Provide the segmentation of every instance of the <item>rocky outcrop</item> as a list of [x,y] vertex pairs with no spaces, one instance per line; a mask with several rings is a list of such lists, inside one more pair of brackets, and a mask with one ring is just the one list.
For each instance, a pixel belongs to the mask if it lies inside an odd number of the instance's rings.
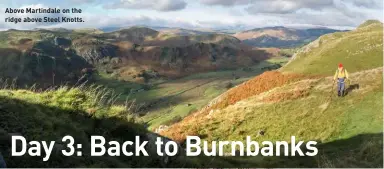
[[71,44],[72,43],[71,40],[65,38],[59,37],[55,37],[54,40],[54,44],[57,45],[67,47],[69,47]]
[[110,59],[117,57],[117,55],[118,47],[108,43],[95,39],[82,39],[74,42],[73,48],[75,49],[77,55],[78,55],[84,58],[88,63],[93,64],[97,64],[110,61]]
[[[161,53],[159,58],[159,62],[162,67],[183,71],[191,70],[191,69],[199,67],[205,69],[228,68],[236,64],[238,57],[238,50],[228,47],[224,46],[220,46],[212,43],[208,44],[204,43],[199,43],[191,45],[184,47],[161,47]],[[198,62],[201,61],[201,63]]]
[[155,129],[155,133],[161,133],[161,132],[166,130],[170,127],[165,125],[160,125],[159,127]]

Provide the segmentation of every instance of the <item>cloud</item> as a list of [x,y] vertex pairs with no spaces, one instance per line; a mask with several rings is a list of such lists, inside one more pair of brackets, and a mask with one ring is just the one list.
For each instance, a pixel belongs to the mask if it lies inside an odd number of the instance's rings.
[[249,14],[261,17],[267,16],[271,16],[279,18],[285,23],[300,24],[308,24],[328,26],[354,27],[369,19],[377,19],[382,21],[382,10],[383,0],[369,0],[365,1],[355,0],[283,0],[255,0],[248,6],[244,8]]
[[214,5],[229,6],[240,5],[244,5],[252,3],[253,0],[200,0],[201,3],[207,5]]
[[320,0],[271,0],[267,1],[263,0],[258,0],[260,1],[256,1],[246,8],[247,9],[245,10],[251,14],[266,13],[279,13],[283,14],[287,13],[291,13],[301,9],[305,9],[320,10],[329,7],[333,5],[333,0],[324,0],[318,1]]
[[96,1],[94,0],[69,0],[70,2],[75,3],[81,3],[79,4],[88,3],[92,3]]
[[[374,9],[378,9],[383,10],[383,0],[200,0],[199,2],[206,5],[214,6],[216,5],[228,7],[239,6],[245,6],[245,10],[250,14],[285,14],[292,13],[296,12],[300,10],[307,9],[319,11],[326,9],[339,9],[340,4],[347,4],[347,10],[355,7],[359,8]],[[357,9],[357,13],[360,11]]]
[[[314,9],[319,8],[323,8],[321,7],[332,5],[333,0],[199,0],[202,4],[214,6],[215,5],[226,6],[228,7],[240,5],[250,5],[250,7],[255,9],[272,12],[275,11],[279,12],[279,8],[285,8],[280,10],[282,11],[286,11],[295,10],[302,8],[310,8]],[[257,6],[261,6],[258,9]],[[273,8],[271,9],[268,8]]]
[[240,16],[238,17],[243,16],[244,16],[244,12],[240,10],[230,9],[229,12],[232,16]]
[[0,23],[0,31],[5,31],[7,29],[5,24],[1,22]]
[[[0,30],[12,28],[17,29],[26,29],[55,27],[76,28],[126,27],[136,25],[159,26],[167,27],[196,28],[229,29],[250,29],[258,27],[271,26],[288,26],[293,25],[298,26],[303,25],[308,26],[323,26],[337,28],[351,28],[355,27],[369,19],[377,19],[383,21],[383,1],[379,0],[368,0],[364,1],[356,0],[199,0],[195,2],[184,0],[112,0],[108,2],[100,0],[71,0],[63,2],[59,2],[47,0],[20,0],[20,2],[42,2],[37,4],[20,7],[24,8],[29,6],[34,8],[59,7],[63,8],[68,7],[73,7],[77,2],[84,12],[80,14],[5,14],[3,6],[8,7],[20,6],[9,0],[0,1],[0,3],[5,4],[0,7],[0,18],[11,17],[42,17],[75,16],[84,18],[85,22],[81,23],[20,23],[16,24],[12,23],[0,23]],[[177,11],[171,14],[162,11]],[[186,2],[190,3],[191,8],[186,8],[187,4]],[[110,9],[130,9],[128,10],[108,10]]]
[[356,6],[361,7],[368,8],[383,9],[383,1],[381,0],[341,0],[346,3],[351,3],[355,5]]
[[160,0],[156,1],[140,0],[119,0],[121,1],[113,2],[114,3],[104,5],[104,8],[111,9],[120,9],[118,8],[125,9],[150,9],[160,11],[175,11],[184,9],[187,5],[187,3],[183,0]]
[[[284,18],[285,24],[305,24],[321,26],[329,26],[344,27],[348,27],[355,26],[361,24],[361,23],[360,19],[352,19],[341,12],[340,12],[336,10],[328,9],[323,11],[319,11],[303,10],[297,13],[291,13],[280,16],[280,18]],[[328,16],[333,16],[331,17]]]

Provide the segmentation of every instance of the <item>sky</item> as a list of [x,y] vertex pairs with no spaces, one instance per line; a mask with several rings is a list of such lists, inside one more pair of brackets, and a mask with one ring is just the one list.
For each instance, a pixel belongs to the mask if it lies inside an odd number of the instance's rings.
[[[0,30],[11,29],[27,29],[60,27],[72,29],[81,28],[127,27],[137,25],[155,27],[174,27],[190,29],[221,29],[242,30],[272,26],[303,27],[326,27],[338,29],[352,29],[369,19],[375,19],[383,21],[383,0],[104,0],[67,0],[63,1],[53,0],[1,0],[0,3]],[[82,17],[85,22],[80,23],[6,23],[4,18],[11,17],[59,17],[57,16],[72,17]],[[5,13],[5,8],[29,8],[79,8],[84,11],[80,14],[11,14]]]

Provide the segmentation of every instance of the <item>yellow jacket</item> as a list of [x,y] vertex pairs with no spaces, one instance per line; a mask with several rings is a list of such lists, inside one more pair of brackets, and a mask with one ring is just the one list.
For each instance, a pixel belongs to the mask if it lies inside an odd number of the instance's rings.
[[348,79],[349,77],[347,70],[343,68],[342,70],[337,69],[334,76],[334,80],[338,79],[339,78],[344,78]]

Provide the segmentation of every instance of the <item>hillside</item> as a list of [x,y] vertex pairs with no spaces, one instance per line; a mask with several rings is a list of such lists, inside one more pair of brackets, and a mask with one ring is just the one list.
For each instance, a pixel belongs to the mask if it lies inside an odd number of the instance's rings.
[[285,72],[291,72],[307,74],[322,74],[331,75],[336,70],[334,70],[338,63],[343,63],[348,71],[353,72],[374,68],[382,66],[383,60],[383,24],[380,22],[367,21],[356,29],[348,32],[340,32],[321,36],[320,38],[299,50],[292,60],[281,70]]
[[54,38],[62,34],[69,34],[66,32],[56,32],[54,33],[48,30],[30,31],[9,30],[7,31],[0,32],[0,73],[2,80],[12,80],[17,79],[22,84],[30,84],[38,82],[42,86],[46,86],[46,84],[54,85],[66,82],[78,80],[81,75],[81,69],[92,67],[80,56],[75,54],[74,51],[67,47],[71,45],[71,41],[61,38]]
[[180,77],[196,73],[227,69],[235,69],[241,67],[254,65],[274,55],[262,49],[254,49],[244,45],[237,39],[231,36],[222,34],[213,34],[183,36],[163,33],[144,27],[133,27],[107,33],[103,33],[96,29],[71,30],[61,29],[39,29],[31,31],[8,30],[0,32],[0,53],[1,57],[0,74],[5,79],[12,79],[16,78],[24,83],[28,82],[33,83],[39,82],[43,86],[49,86],[78,80],[79,78],[96,70],[122,80],[141,83],[161,77],[168,78]]
[[[29,90],[20,90],[13,88],[2,88],[0,91],[0,131],[0,150],[6,161],[8,167],[39,167],[43,168],[58,167],[94,167],[98,168],[103,167],[160,167],[158,166],[178,167],[185,165],[187,161],[183,157],[178,155],[172,158],[157,156],[154,142],[159,135],[147,131],[144,127],[143,123],[135,117],[127,106],[130,105],[118,105],[114,104],[115,96],[111,92],[99,86],[86,86],[82,85],[74,88],[64,87],[39,92],[33,88]],[[125,141],[135,141],[135,136],[140,136],[141,141],[149,141],[146,149],[150,156],[146,157],[141,156],[139,157],[110,157],[106,156],[98,157],[91,157],[90,150],[90,137],[94,135],[99,135],[104,137],[108,141],[112,140],[117,141],[121,144]],[[25,137],[29,141],[33,140],[38,141],[56,141],[52,154],[48,162],[43,162],[42,157],[34,157],[27,155],[20,157],[11,157],[11,136],[20,135]],[[67,145],[60,140],[67,135],[73,136],[75,141],[82,144],[82,155],[78,157],[74,156],[68,157],[63,156],[61,152]],[[132,152],[133,148],[128,146],[127,150]],[[165,142],[169,139],[163,138]]]
[[241,40],[246,44],[253,46],[262,47],[274,47],[279,48],[298,47],[306,44],[316,39],[320,36],[329,33],[338,32],[337,30],[322,28],[300,29],[289,28],[283,27],[268,27],[264,28],[259,28],[241,32],[234,34],[235,37]]
[[205,106],[211,100],[218,96],[230,88],[250,79],[255,76],[260,74],[267,70],[272,70],[277,69],[287,62],[288,58],[273,58],[262,62],[254,66],[241,68],[234,70],[224,70],[205,73],[200,73],[173,80],[163,82],[152,86],[150,90],[145,90],[128,94],[124,92],[128,85],[114,86],[109,86],[115,89],[119,93],[123,93],[122,101],[125,101],[125,96],[128,95],[130,99],[135,99],[138,104],[143,104],[142,108],[139,114],[143,115],[142,119],[147,122],[149,130],[155,130],[163,125],[170,125],[181,120],[182,119],[195,111]]
[[179,28],[160,28],[156,29],[156,30],[162,33],[168,34],[172,34],[184,36],[196,35],[200,35],[211,34],[214,32],[212,31],[206,31],[194,30]]
[[[364,24],[352,32],[336,33],[323,36],[314,42],[302,48],[292,61],[278,71],[266,72],[229,90],[216,98],[203,108],[188,116],[180,122],[173,125],[161,134],[182,142],[186,135],[196,135],[208,141],[221,140],[245,140],[245,136],[250,136],[260,142],[266,140],[289,140],[291,135],[305,141],[314,140],[319,142],[319,154],[313,158],[256,157],[223,159],[222,162],[230,160],[232,164],[236,166],[249,167],[255,164],[260,167],[376,167],[381,168],[383,163],[382,156],[383,141],[382,137],[383,105],[382,99],[383,95],[382,40],[382,23],[375,22],[370,24]],[[339,61],[343,63],[350,72],[351,81],[347,85],[347,96],[341,99],[336,96],[332,76]],[[350,51],[353,53],[342,55],[331,55],[330,51],[337,51],[341,53]],[[334,37],[316,47],[317,42],[330,37]],[[354,56],[355,51],[361,51]],[[305,55],[301,55],[304,50]]]

